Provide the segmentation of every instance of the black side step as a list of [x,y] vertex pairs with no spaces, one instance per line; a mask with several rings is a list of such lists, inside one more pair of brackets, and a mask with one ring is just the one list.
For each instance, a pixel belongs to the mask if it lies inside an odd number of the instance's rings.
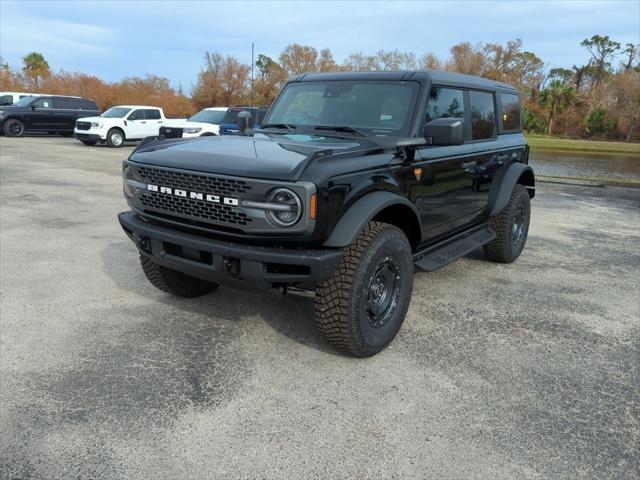
[[461,233],[451,238],[442,241],[414,254],[414,265],[422,270],[430,272],[442,267],[480,247],[496,238],[496,233],[486,224],[484,224]]

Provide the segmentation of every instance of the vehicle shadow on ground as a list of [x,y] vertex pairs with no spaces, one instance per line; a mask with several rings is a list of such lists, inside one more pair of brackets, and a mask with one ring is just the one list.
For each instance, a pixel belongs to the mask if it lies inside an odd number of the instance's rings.
[[345,356],[334,349],[323,340],[315,324],[313,299],[290,295],[282,295],[274,289],[262,291],[240,290],[222,287],[211,294],[193,299],[178,298],[160,291],[151,285],[142,272],[135,249],[129,240],[111,242],[101,253],[104,273],[121,289],[161,303],[179,310],[201,316],[209,317],[212,322],[243,322],[258,317],[280,334],[300,344],[324,352],[340,356]]

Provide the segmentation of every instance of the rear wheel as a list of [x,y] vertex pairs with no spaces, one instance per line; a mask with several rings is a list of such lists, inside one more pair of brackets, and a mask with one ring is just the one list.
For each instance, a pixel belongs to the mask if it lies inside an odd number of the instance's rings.
[[365,227],[354,244],[344,249],[344,256],[330,279],[318,284],[316,290],[315,310],[316,322],[324,338],[334,347],[358,357],[369,357],[381,351],[391,343],[403,323],[410,301],[413,283],[413,268],[411,248],[405,235],[398,227],[378,222],[369,222]]
[[124,133],[120,130],[116,128],[113,128],[108,131],[106,140],[108,145],[113,148],[118,148],[123,146],[125,139]]
[[484,252],[488,259],[502,263],[510,263],[516,260],[520,255],[524,248],[528,234],[531,213],[530,200],[529,194],[523,185],[517,184],[514,188],[507,206],[497,215],[490,220],[490,226],[496,234],[496,238],[484,246]]
[[4,123],[3,130],[7,137],[21,137],[24,133],[25,130],[24,125],[22,122],[16,119],[9,119]]
[[140,255],[140,260],[143,271],[148,279],[154,286],[163,291],[181,297],[192,298],[204,295],[212,292],[218,288],[218,284],[205,281],[185,274],[169,268],[160,266],[144,255]]

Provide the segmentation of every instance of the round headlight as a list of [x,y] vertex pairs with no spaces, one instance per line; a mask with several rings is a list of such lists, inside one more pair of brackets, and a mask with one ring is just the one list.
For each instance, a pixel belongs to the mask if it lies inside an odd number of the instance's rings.
[[278,188],[271,193],[268,198],[269,202],[274,204],[283,208],[274,208],[267,211],[267,215],[271,221],[280,226],[287,227],[294,225],[300,219],[302,212],[302,207],[300,199],[296,193],[287,188]]

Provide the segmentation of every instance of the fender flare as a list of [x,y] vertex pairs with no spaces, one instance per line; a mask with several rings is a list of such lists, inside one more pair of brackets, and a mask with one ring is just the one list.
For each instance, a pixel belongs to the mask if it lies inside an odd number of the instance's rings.
[[401,204],[408,207],[412,210],[421,229],[421,224],[420,217],[414,204],[404,197],[387,191],[379,191],[370,193],[359,199],[347,210],[337,223],[328,239],[324,242],[323,246],[341,248],[353,244],[365,225],[378,213],[389,206]]
[[532,199],[535,193],[534,186],[534,178],[533,169],[528,165],[518,162],[514,162],[500,168],[496,173],[493,179],[489,193],[488,203],[491,217],[496,215],[506,207],[512,192],[515,186],[521,177],[529,172],[532,180],[531,185],[525,184]]

